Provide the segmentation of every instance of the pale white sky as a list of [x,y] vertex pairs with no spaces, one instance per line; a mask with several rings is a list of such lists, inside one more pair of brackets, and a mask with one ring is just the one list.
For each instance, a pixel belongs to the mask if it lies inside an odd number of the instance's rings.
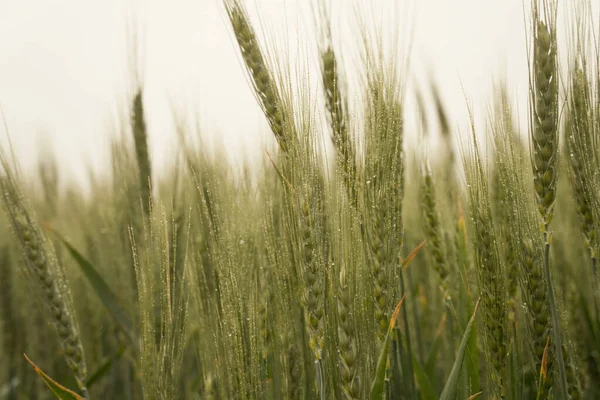
[[[85,179],[85,164],[101,170],[108,164],[108,145],[117,101],[124,98],[128,75],[125,27],[131,10],[144,29],[146,101],[150,128],[150,146],[157,170],[169,161],[175,141],[171,116],[172,104],[197,113],[204,133],[224,143],[235,159],[244,152],[251,158],[263,156],[265,141],[271,140],[271,135],[247,83],[220,0],[103,0],[58,0],[50,2],[40,0],[0,1],[0,100],[18,158],[25,168],[31,167],[40,149],[52,149],[57,152],[63,171],[78,179]],[[414,0],[402,2],[400,24],[412,23],[414,37],[411,74],[408,78],[407,117],[408,133],[414,125],[413,89],[417,86],[427,89],[429,71],[439,84],[454,123],[466,129],[467,117],[462,87],[473,100],[479,121],[484,121],[494,80],[505,78],[522,111],[526,110],[527,83],[526,42],[524,31],[523,0]],[[264,28],[279,38],[284,37],[281,26],[286,26],[286,34],[296,41],[311,24],[308,0],[249,0],[251,15],[265,14]],[[353,51],[355,16],[347,5],[353,3],[365,8],[387,9],[398,2],[394,0],[333,0],[333,31],[343,49]],[[0,144],[7,145],[2,127]],[[394,13],[383,13],[388,19]]]

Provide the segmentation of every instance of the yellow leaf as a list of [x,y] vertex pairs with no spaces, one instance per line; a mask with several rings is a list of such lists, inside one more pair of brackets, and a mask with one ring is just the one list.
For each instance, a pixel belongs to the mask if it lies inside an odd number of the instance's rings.
[[413,260],[422,248],[426,245],[427,241],[428,240],[425,240],[419,244],[402,262],[402,269],[406,269],[408,266]]
[[30,360],[26,354],[24,354],[24,357],[33,368],[36,373],[41,377],[52,392],[58,399],[63,400],[84,400],[84,398],[72,391],[57,383],[45,373],[34,363]]
[[472,400],[476,398],[482,394],[484,392],[482,391],[479,392],[474,394],[470,396],[467,400]]

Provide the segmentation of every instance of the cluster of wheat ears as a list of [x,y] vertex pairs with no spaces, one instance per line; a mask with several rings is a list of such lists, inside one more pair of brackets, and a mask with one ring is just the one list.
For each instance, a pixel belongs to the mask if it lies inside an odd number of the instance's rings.
[[[0,250],[0,399],[284,399],[595,399],[600,397],[600,283],[597,267],[600,221],[600,48],[588,2],[579,3],[568,26],[569,48],[559,50],[557,38],[557,4],[550,0],[533,0],[526,22],[528,38],[529,88],[528,131],[520,133],[507,89],[497,85],[485,132],[469,132],[456,157],[457,137],[435,84],[431,87],[432,111],[419,102],[422,115],[433,113],[437,126],[420,125],[418,136],[435,129],[442,151],[434,157],[404,146],[405,70],[398,61],[404,56],[375,40],[377,27],[360,26],[361,58],[352,67],[357,69],[359,101],[350,105],[342,59],[332,39],[328,7],[318,8],[320,93],[305,90],[304,77],[292,74],[258,35],[242,0],[224,0],[224,9],[248,79],[276,141],[261,167],[239,171],[185,139],[196,132],[193,124],[178,118],[176,129],[183,142],[165,178],[154,177],[147,133],[143,85],[134,89],[127,115],[116,127],[125,134],[113,144],[110,179],[90,174],[90,194],[72,185],[60,185],[55,161],[41,161],[38,176],[23,175],[7,148],[2,152],[1,199],[4,209]],[[326,138],[332,152],[321,146]]]

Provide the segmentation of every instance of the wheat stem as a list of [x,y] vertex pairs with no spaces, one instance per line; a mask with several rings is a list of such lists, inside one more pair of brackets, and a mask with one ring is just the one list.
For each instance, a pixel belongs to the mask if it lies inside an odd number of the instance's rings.
[[545,243],[544,248],[544,271],[550,305],[553,331],[553,335],[555,346],[557,362],[559,367],[562,394],[563,398],[566,398],[565,394],[567,393],[568,387],[565,363],[563,353],[562,340],[559,326],[559,320],[552,279],[551,277],[550,264],[549,260],[550,248],[548,226],[545,224],[544,239]]

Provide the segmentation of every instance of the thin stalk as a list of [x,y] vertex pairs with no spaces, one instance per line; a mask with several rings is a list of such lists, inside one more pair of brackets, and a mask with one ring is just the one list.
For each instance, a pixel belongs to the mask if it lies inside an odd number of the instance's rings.
[[[408,308],[404,307],[402,309],[404,328],[405,326],[405,333],[407,352],[407,357],[404,358],[406,361],[403,369],[405,369],[409,384],[409,398],[415,398],[414,372],[412,363],[413,357],[412,353],[411,342],[407,309]],[[405,293],[404,273],[401,268],[400,273],[400,292],[403,297]],[[402,346],[401,341],[398,345]]]
[[[402,382],[399,360],[398,337],[397,328],[396,326],[394,333],[396,334],[390,345],[391,349],[390,355],[388,355],[388,365],[390,365],[386,373],[385,384],[385,388],[386,398],[390,399],[393,398],[395,388],[400,393],[402,388],[398,389],[400,382]],[[391,357],[395,354],[395,360]],[[397,372],[397,375],[394,375],[394,372]],[[392,381],[395,385],[395,387],[392,385]]]
[[[397,325],[393,331],[394,335],[394,338],[391,344],[392,350],[388,362],[391,366],[393,360],[395,369],[392,371],[388,371],[388,375],[386,378],[386,382],[388,398],[394,398],[395,393],[400,394],[407,391],[405,385],[406,381],[405,377],[407,373],[403,361],[406,357],[403,351],[402,340],[402,335],[399,327]],[[393,371],[397,373],[398,374],[394,376]],[[396,358],[392,359],[392,355]]]
[[545,277],[547,284],[550,305],[553,328],[553,333],[556,350],[556,357],[558,362],[560,375],[561,387],[561,398],[566,399],[565,393],[566,395],[568,388],[566,373],[566,369],[562,349],[562,342],[560,332],[558,315],[556,302],[554,292],[552,277],[551,279],[549,256],[550,248],[548,228],[547,223],[544,232],[545,247],[544,252],[544,267]]
[[449,298],[444,298],[444,307],[446,315],[447,315],[446,320],[448,325],[448,329],[446,331],[449,349],[448,353],[451,360],[454,357],[456,348],[454,333],[455,328],[454,324],[454,320],[457,316],[453,309],[453,307]]

